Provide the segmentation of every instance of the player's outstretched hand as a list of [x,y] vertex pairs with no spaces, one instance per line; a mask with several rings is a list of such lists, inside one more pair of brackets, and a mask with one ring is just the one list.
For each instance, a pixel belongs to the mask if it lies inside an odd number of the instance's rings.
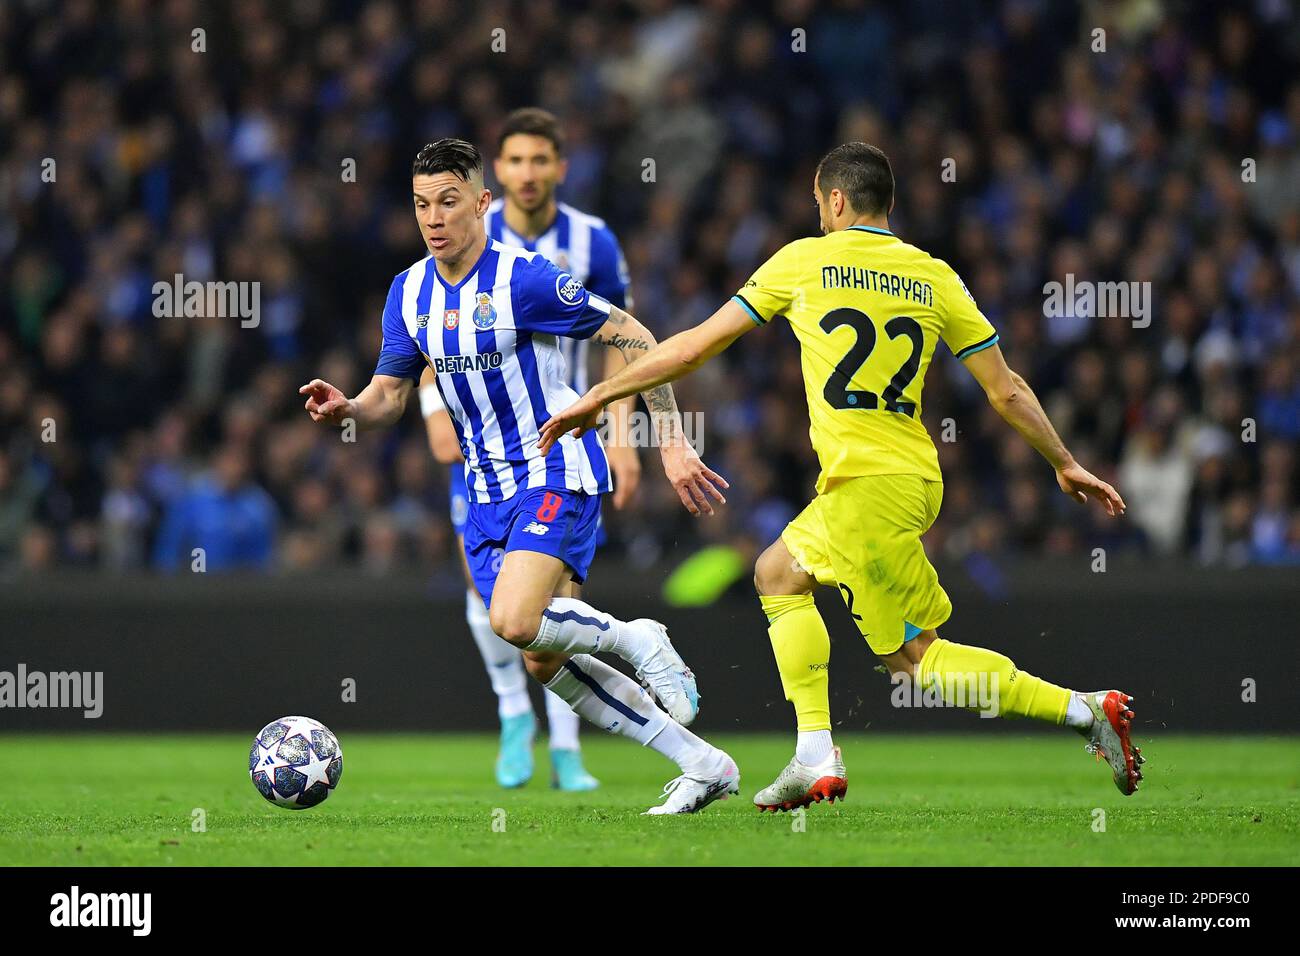
[[1090,497],[1100,501],[1110,516],[1118,516],[1125,513],[1126,506],[1120,495],[1111,485],[1097,477],[1076,463],[1072,463],[1056,472],[1058,484],[1062,491],[1081,503],[1085,503]]
[[351,402],[339,389],[319,379],[314,379],[299,389],[300,395],[307,395],[305,406],[313,421],[327,423],[342,426],[347,418],[352,417]]
[[565,432],[571,432],[574,437],[580,437],[583,433],[597,426],[602,407],[587,393],[570,406],[552,416],[542,425],[538,446],[544,456]]
[[685,508],[693,515],[714,515],[710,497],[721,503],[727,501],[718,488],[728,488],[730,483],[706,466],[692,447],[684,441],[680,444],[661,446],[661,455],[666,475],[676,491]]

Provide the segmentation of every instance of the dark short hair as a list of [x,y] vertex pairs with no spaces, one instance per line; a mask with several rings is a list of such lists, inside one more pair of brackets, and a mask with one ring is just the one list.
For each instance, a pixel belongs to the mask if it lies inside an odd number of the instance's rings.
[[880,148],[861,142],[851,142],[835,147],[822,158],[817,167],[818,184],[822,195],[827,196],[834,187],[843,192],[856,213],[888,215],[893,203],[895,182],[888,158]]
[[456,138],[445,138],[424,146],[417,154],[413,163],[412,176],[451,172],[467,182],[471,181],[475,173],[482,175],[483,161],[480,152],[472,143]]
[[526,107],[512,111],[505,119],[498,138],[498,154],[501,150],[507,138],[513,135],[522,134],[538,136],[550,140],[558,156],[564,156],[565,142],[563,132],[556,116],[547,110],[535,107]]

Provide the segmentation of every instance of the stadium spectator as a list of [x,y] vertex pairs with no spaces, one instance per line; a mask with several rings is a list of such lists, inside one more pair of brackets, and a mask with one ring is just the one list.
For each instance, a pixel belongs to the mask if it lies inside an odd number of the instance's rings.
[[[1300,22],[1288,4],[1186,3],[1179,14],[1146,0],[1075,5],[1003,0],[979,16],[971,3],[780,0],[772,4],[600,3],[572,16],[553,3],[261,0],[231,4],[30,0],[0,5],[0,569],[180,567],[201,537],[210,570],[239,565],[295,571],[347,564],[381,573],[406,561],[452,561],[440,474],[399,437],[347,443],[300,426],[293,388],[308,368],[349,389],[374,367],[384,289],[420,253],[406,187],[413,151],[438,136],[461,135],[488,147],[508,110],[535,102],[560,114],[572,139],[566,199],[604,215],[625,244],[638,314],[660,337],[696,322],[737,289],[758,262],[787,241],[815,231],[810,164],[836,141],[865,138],[887,150],[899,179],[895,231],[953,263],[1070,440],[1124,490],[1133,519],[1118,533],[1053,500],[1040,466],[1018,454],[946,355],[931,369],[924,420],[936,436],[951,421],[956,440],[939,442],[950,485],[930,545],[982,569],[999,556],[1057,554],[1092,545],[1231,565],[1300,561],[1300,480],[1291,455],[1300,430]],[[732,481],[737,506],[725,510],[710,540],[768,541],[815,475],[790,332],[778,327],[746,338],[721,365],[680,384],[682,408],[703,411],[705,457]],[[660,482],[644,482],[636,509],[606,516],[614,546],[644,562],[701,539]],[[259,318],[155,316],[154,282],[260,282]],[[1075,281],[1150,281],[1151,322],[1045,309],[1044,283]],[[506,50],[492,51],[492,29],[505,24]],[[1107,30],[1107,52],[1092,50],[1094,28]]]
[[275,507],[268,494],[249,480],[250,463],[247,451],[235,444],[227,444],[215,452],[212,475],[200,477],[167,508],[153,551],[153,564],[159,570],[171,572],[200,560],[206,572],[270,568],[273,559],[276,527]]

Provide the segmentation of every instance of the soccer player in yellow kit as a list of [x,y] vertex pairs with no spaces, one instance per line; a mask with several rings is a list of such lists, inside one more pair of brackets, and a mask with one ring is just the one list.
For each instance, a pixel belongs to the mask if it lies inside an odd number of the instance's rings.
[[829,152],[818,165],[813,188],[823,235],[791,242],[760,267],[738,293],[706,321],[657,345],[545,424],[540,444],[545,449],[567,430],[586,431],[607,403],[678,378],[699,367],[745,333],[784,316],[799,339],[812,436],[821,466],[816,497],[756,561],[755,580],[785,693],[797,712],[798,738],[795,756],[774,782],[753,798],[760,809],[787,810],[845,796],[848,780],[841,752],[832,742],[828,692],[829,636],[811,595],[817,585],[836,586],[868,645],[895,676],[904,675],[938,698],[965,706],[979,699],[984,710],[1006,717],[1028,717],[1073,727],[1088,739],[1087,750],[1108,760],[1116,786],[1127,796],[1136,790],[1143,758],[1130,739],[1131,697],[1117,690],[1077,693],[1033,676],[996,651],[949,642],[936,634],[953,610],[919,539],[939,513],[943,485],[935,448],[920,419],[923,378],[941,338],[978,381],[993,407],[1053,466],[1060,490],[1081,502],[1095,498],[1115,518],[1125,511],[1121,495],[1074,460],[1024,379],[1006,366],[996,333],[951,267],[901,240],[888,229],[895,194],[892,170],[882,150],[863,143],[847,143]]

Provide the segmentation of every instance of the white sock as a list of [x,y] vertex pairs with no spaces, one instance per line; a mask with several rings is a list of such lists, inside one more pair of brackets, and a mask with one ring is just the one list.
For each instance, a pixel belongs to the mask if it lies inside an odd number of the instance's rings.
[[610,733],[631,737],[645,746],[672,720],[658,708],[648,694],[634,681],[608,665],[588,655],[580,654],[572,657],[564,663],[556,674],[545,686],[579,715]]
[[555,597],[543,612],[538,634],[525,649],[535,651],[552,651],[571,654],[611,653],[638,665],[641,654],[649,650],[649,641],[640,629],[631,627],[610,615],[574,598]]
[[684,772],[709,766],[718,756],[716,749],[674,721],[654,704],[652,699],[636,682],[612,667],[586,654],[570,658],[546,686],[580,715],[609,732],[629,737],[673,760]]
[[492,687],[498,698],[498,715],[503,719],[532,711],[532,703],[528,693],[528,682],[520,651],[497,635],[492,629],[487,608],[476,590],[470,589],[466,595],[466,621],[484,662]]
[[549,749],[579,750],[579,716],[572,710],[567,702],[548,688],[544,693],[548,726]]
[[1094,721],[1094,716],[1091,709],[1083,699],[1082,694],[1071,692],[1064,721],[1066,725],[1081,731],[1085,731],[1091,728]]
[[724,756],[723,752],[714,747],[675,721],[670,719],[664,728],[649,744],[652,748],[677,764],[684,773],[694,771],[706,771],[716,769],[716,765]]
[[833,747],[832,737],[829,730],[819,730],[815,731],[799,731],[797,737],[796,758],[806,766],[816,766],[832,755]]

